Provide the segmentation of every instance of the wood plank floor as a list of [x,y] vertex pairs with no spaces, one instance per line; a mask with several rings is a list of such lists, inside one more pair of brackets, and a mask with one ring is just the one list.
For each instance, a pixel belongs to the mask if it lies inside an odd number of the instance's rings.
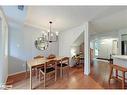
[[[121,82],[117,81],[112,79],[110,85],[108,84],[108,80],[110,71],[110,67],[108,62],[98,61],[94,61],[94,62],[91,66],[91,70],[90,77],[96,81],[98,83],[105,89],[121,89],[121,84],[122,86]],[[127,83],[125,87],[126,89],[127,87]]]
[[[109,70],[109,66],[107,62],[101,62],[95,61],[91,66],[91,72],[89,76],[87,76],[83,74],[83,70],[82,66],[78,67],[74,67],[70,69],[69,73],[69,77],[68,78],[65,74],[63,78],[58,77],[57,81],[55,83],[53,79],[51,80],[53,81],[48,82],[47,85],[46,89],[117,89],[121,88],[121,83],[117,81],[111,80],[111,85],[108,85]],[[29,89],[29,78],[27,79],[23,79],[22,81],[15,83],[11,89]],[[34,89],[44,89],[43,86],[43,82],[40,84],[38,80],[39,79],[33,78],[33,83]]]
[[[94,89],[103,88],[89,76],[85,76],[83,73],[83,69],[81,68],[77,68],[73,67],[75,68],[71,68],[69,73],[69,77],[68,78],[65,74],[63,78],[58,78],[56,82],[54,82],[53,78],[51,82],[50,80],[50,84],[48,81],[46,89]],[[25,79],[27,80],[24,80],[14,84],[12,89],[29,89],[29,79]],[[35,88],[36,89],[44,89],[43,86],[43,81],[40,85],[39,82],[36,78],[33,78],[33,85]]]

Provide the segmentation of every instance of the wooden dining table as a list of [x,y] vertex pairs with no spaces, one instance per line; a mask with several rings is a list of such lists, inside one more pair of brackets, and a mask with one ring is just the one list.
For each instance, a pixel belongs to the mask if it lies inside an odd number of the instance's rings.
[[[51,60],[55,60],[58,61],[63,60],[61,59],[65,57],[59,57],[61,56],[57,57],[56,57],[52,59],[42,58],[34,59],[28,60],[26,66],[27,64],[26,68],[26,72],[27,72],[27,67],[29,67],[30,71],[30,89],[32,89],[32,69],[37,67],[40,66],[44,65],[45,63]],[[26,73],[26,74],[27,74],[28,73]]]

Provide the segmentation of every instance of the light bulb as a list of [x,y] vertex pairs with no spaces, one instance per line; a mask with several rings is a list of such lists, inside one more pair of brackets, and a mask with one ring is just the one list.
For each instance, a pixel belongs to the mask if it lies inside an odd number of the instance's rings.
[[51,33],[51,36],[53,36],[53,33]]
[[59,32],[56,31],[56,35],[58,36]]
[[47,31],[48,32],[50,32],[49,28]]
[[47,33],[44,33],[45,36],[47,36]]
[[42,34],[46,33],[44,32],[46,31],[42,31]]

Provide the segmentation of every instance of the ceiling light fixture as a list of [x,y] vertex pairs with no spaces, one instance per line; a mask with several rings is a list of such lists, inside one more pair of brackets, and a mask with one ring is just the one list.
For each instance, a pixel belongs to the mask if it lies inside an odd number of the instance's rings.
[[49,43],[56,42],[58,39],[58,32],[54,33],[56,32],[52,32],[52,26],[51,28],[52,22],[51,20],[49,23],[50,30],[49,28],[48,37],[48,41]]
[[35,45],[37,49],[42,50],[46,50],[48,48],[49,44],[49,43],[56,42],[58,39],[58,32],[52,32],[51,26],[52,22],[50,20],[49,24],[50,26],[48,27],[50,27],[49,31],[45,32],[46,31],[42,31],[42,36],[37,38],[35,41]]

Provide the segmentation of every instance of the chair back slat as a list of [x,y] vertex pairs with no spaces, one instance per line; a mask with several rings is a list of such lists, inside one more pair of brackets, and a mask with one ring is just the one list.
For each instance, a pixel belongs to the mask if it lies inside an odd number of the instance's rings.
[[34,59],[43,58],[45,57],[41,55],[37,55],[39,56],[35,56]]
[[54,60],[51,60],[47,62],[44,64],[44,72],[46,72],[46,69],[49,68],[54,67],[52,68],[56,69],[56,62],[58,61]]
[[51,60],[47,62],[46,63],[47,68],[49,66],[55,66],[57,61],[55,60]]
[[52,59],[56,57],[54,54],[50,54],[47,58],[48,59]]
[[69,57],[64,57],[63,59],[62,57],[61,63],[64,64],[69,64]]

